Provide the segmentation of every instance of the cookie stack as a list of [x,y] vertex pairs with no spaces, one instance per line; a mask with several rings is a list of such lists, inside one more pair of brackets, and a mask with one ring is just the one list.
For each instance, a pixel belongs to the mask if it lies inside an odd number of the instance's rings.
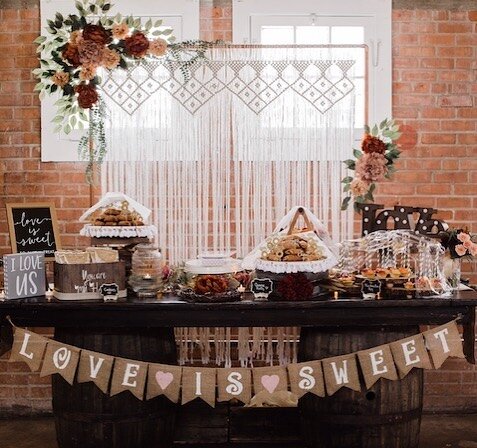
[[138,213],[127,210],[121,209],[112,208],[108,208],[101,212],[99,216],[95,217],[92,223],[95,226],[143,226],[144,224],[142,217]]
[[315,261],[322,260],[326,258],[321,247],[314,240],[305,238],[296,233],[292,235],[288,235],[281,238],[277,238],[267,243],[267,250],[263,252],[262,259],[270,261],[297,262],[306,261]]

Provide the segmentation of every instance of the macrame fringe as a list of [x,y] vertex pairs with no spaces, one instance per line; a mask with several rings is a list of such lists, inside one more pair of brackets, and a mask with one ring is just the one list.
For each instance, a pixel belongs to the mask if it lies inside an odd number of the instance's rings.
[[179,365],[192,364],[200,357],[202,365],[208,365],[212,363],[211,354],[215,350],[215,365],[228,368],[232,367],[232,346],[236,344],[238,353],[238,362],[241,367],[254,367],[257,363],[261,365],[286,365],[297,360],[297,351],[299,336],[299,330],[295,327],[276,328],[272,327],[256,327],[250,328],[246,327],[238,328],[236,337],[232,336],[232,328],[216,327],[214,328],[184,328],[176,329],[176,337],[179,350]]

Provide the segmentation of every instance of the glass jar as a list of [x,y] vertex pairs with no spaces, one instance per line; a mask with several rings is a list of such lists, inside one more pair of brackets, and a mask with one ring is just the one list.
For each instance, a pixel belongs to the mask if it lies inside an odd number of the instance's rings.
[[140,297],[155,297],[158,293],[162,291],[163,283],[162,275],[163,261],[162,255],[158,249],[151,244],[138,244],[132,258],[132,268],[129,283],[134,291]]

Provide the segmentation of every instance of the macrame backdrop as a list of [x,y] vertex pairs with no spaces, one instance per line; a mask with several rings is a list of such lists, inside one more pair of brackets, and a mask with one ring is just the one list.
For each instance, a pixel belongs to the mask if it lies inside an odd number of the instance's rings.
[[[355,92],[354,82],[356,62],[363,59],[364,49],[360,47],[289,47],[229,46],[211,49],[206,62],[191,67],[190,77],[186,83],[178,66],[164,62],[140,63],[126,71],[120,70],[105,73],[102,88],[109,115],[106,120],[109,152],[101,175],[103,192],[121,191],[152,209],[153,223],[158,227],[158,245],[172,265],[196,257],[198,253],[209,250],[235,250],[238,257],[243,257],[272,231],[276,223],[295,205],[308,206],[328,228],[335,242],[352,237],[352,212],[340,212],[340,205],[343,198],[341,180],[345,175],[342,161],[350,157],[353,145]],[[192,336],[204,346],[215,337],[218,362],[230,363],[230,349],[225,336],[221,345],[219,339],[224,329],[212,332],[204,330],[180,331],[182,361],[188,357],[184,351]],[[242,365],[258,356],[270,360],[271,355],[260,339],[267,331],[263,329],[250,333],[242,328],[241,355]],[[296,338],[296,330],[279,330],[280,357],[283,362],[293,356],[293,350],[286,342]],[[208,360],[208,348],[203,348],[203,361]]]

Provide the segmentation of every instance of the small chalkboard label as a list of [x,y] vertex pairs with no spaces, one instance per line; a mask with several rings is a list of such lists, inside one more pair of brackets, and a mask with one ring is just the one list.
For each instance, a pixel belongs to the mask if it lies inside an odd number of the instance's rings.
[[42,251],[47,259],[54,259],[54,252],[61,248],[59,242],[59,236],[55,208],[53,203],[18,203],[14,204],[6,204],[12,252],[18,253],[38,251]]
[[363,297],[368,298],[376,298],[381,291],[381,282],[378,280],[364,280],[361,286],[361,291],[363,295]]
[[113,301],[117,300],[119,292],[119,286],[115,283],[108,283],[106,284],[102,284],[99,289],[100,293],[103,297],[104,301]]
[[23,254],[6,255],[3,257],[4,265],[4,286],[6,299],[14,299],[41,296],[45,294],[45,279],[44,256],[43,252],[21,253]]
[[256,299],[261,300],[266,300],[273,291],[273,280],[266,278],[262,278],[260,279],[256,278],[251,281],[250,288]]

